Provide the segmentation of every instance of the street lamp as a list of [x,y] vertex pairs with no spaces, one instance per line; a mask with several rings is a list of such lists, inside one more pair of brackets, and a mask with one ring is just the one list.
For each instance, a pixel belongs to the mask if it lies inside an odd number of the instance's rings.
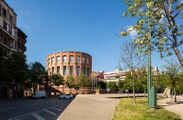
[[148,14],[148,33],[149,31],[148,40],[149,44],[148,48],[149,46],[148,51],[148,71],[147,82],[148,98],[148,107],[153,108],[157,107],[156,106],[156,95],[155,88],[152,83],[152,72],[151,57],[151,24],[150,15],[150,11],[151,5],[154,3],[152,2],[147,2]]

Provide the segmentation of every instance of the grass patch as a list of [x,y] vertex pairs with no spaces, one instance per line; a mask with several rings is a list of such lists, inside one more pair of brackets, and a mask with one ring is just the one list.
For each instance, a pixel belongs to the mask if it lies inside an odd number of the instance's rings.
[[136,98],[136,104],[133,104],[133,99],[131,98],[122,98],[119,103],[116,107],[116,109],[113,115],[113,120],[180,120],[180,117],[177,115],[162,108],[157,109],[149,108],[147,106],[146,98]]

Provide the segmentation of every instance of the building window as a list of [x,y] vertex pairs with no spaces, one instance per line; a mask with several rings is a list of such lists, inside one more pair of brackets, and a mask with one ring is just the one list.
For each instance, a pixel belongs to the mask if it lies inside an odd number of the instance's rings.
[[13,17],[14,16],[10,15],[10,23],[13,23]]
[[7,32],[7,24],[4,20],[3,27]]
[[63,66],[63,75],[66,75],[66,66]]
[[73,75],[73,66],[70,66],[70,75]]
[[74,56],[72,55],[70,55],[69,60],[70,62],[74,62]]
[[58,55],[57,57],[56,60],[57,58],[57,63],[60,63],[61,59],[60,55],[59,57]]
[[52,76],[54,73],[54,67],[52,67]]
[[47,63],[48,61],[48,66],[50,63],[50,58],[48,58]]
[[55,63],[55,58],[53,56],[51,60],[52,64]]
[[87,64],[89,64],[90,60],[89,62],[89,58],[87,58]]
[[67,62],[67,56],[65,54],[63,57],[62,55],[62,60],[63,62]]
[[76,74],[79,75],[80,75],[80,66],[77,66],[76,69]]
[[12,35],[15,36],[15,28],[12,28]]
[[5,42],[2,42],[6,45],[8,45],[8,41],[5,37],[3,41]]
[[76,60],[77,63],[81,62],[80,61],[80,57],[81,56],[77,55]]
[[7,15],[6,11],[7,10],[3,8],[3,15],[6,19],[6,13]]
[[90,71],[88,67],[87,69],[87,75],[89,76],[90,75]]
[[60,66],[57,66],[57,74],[60,74]]
[[84,66],[82,71],[85,76],[86,74],[86,68]]
[[82,59],[82,63],[86,64],[86,57],[83,57]]
[[12,27],[13,26],[9,25],[9,32],[12,36]]

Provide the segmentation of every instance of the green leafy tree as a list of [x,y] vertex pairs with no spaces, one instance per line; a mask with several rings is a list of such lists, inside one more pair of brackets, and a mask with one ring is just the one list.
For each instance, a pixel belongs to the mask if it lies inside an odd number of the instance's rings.
[[118,89],[120,90],[124,90],[124,82],[121,80],[119,80],[118,85]]
[[[137,47],[146,52],[150,49],[159,51],[161,57],[167,55],[167,56],[175,54],[177,57],[182,67],[183,67],[183,59],[182,55],[183,51],[182,47],[183,43],[183,21],[182,23],[183,15],[183,4],[181,1],[177,0],[155,0],[157,1],[151,0],[146,1],[140,0],[126,0],[126,3],[128,7],[128,10],[122,15],[127,16],[135,17],[137,21],[136,24],[129,26],[128,30],[121,32],[121,36],[125,36],[130,35],[131,31],[136,31],[138,35],[135,37],[133,39]],[[151,45],[150,42],[150,38],[151,40]]]
[[89,77],[85,76],[87,75],[82,74],[79,76],[80,82],[80,86],[83,87],[91,87],[91,79],[90,81]]
[[130,71],[126,73],[129,77],[128,79],[132,80],[131,81],[131,83],[133,91],[133,102],[136,103],[135,94],[135,87],[136,82],[139,78],[139,77],[136,71],[137,70],[142,67],[146,64],[146,56],[142,53],[138,53],[134,43],[129,41],[126,41],[121,47],[121,62],[126,68],[127,69]]
[[178,83],[178,82],[181,78],[180,74],[181,70],[181,66],[176,62],[170,61],[169,60],[165,66],[164,66],[166,73],[168,77],[167,81],[171,88],[173,92],[174,98],[174,102],[177,102],[176,95],[176,87]]
[[57,90],[58,90],[58,86],[63,85],[64,85],[64,77],[59,74],[54,74],[51,76],[51,80],[54,84],[55,85],[57,86]]
[[157,90],[157,92],[163,92],[163,90],[167,87],[169,87],[168,83],[167,85],[167,80],[168,76],[166,74],[162,73],[158,73],[158,74],[153,76],[153,78],[154,84]]
[[107,88],[108,88],[113,91],[118,91],[118,87],[116,82],[113,82],[111,81],[107,83]]
[[34,92],[35,92],[37,86],[39,85],[43,85],[43,80],[41,76],[45,75],[46,72],[44,67],[41,63],[37,62],[35,62],[29,65],[29,72],[30,80],[32,81],[30,81],[32,85]]
[[183,94],[183,86],[182,88],[183,84],[183,73],[182,71],[179,75],[180,78],[178,79],[178,83],[176,87],[177,92],[180,96],[181,95]]
[[106,83],[102,81],[100,81],[97,83],[97,87],[100,89],[106,89]]
[[1,57],[0,58],[0,82],[5,82],[13,80],[11,79],[11,75],[8,65],[9,65],[8,61],[7,61]]
[[145,67],[141,67],[143,68],[140,68],[136,71],[137,73],[138,78],[137,82],[139,83],[137,83],[139,87],[136,88],[140,89],[143,88],[144,95],[145,95],[147,87],[147,72]]
[[71,93],[71,88],[75,88],[74,87],[75,78],[72,76],[67,76],[66,80],[66,84],[69,88]]
[[14,53],[16,54],[12,54],[12,55],[8,61],[9,61],[9,65],[8,65],[10,73],[11,73],[11,79],[15,81],[15,83],[24,83],[28,76],[28,67],[26,63],[26,60],[25,55],[24,55],[20,53]]
[[85,92],[84,89],[84,87],[91,87],[91,82],[90,78],[83,74],[83,73],[79,76],[78,77],[78,78],[80,82],[80,84],[79,84],[82,89],[83,92]]

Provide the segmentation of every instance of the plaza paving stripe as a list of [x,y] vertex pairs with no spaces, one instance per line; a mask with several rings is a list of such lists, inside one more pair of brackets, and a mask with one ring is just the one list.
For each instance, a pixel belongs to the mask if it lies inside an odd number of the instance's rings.
[[46,120],[38,114],[37,113],[33,113],[32,116],[36,118],[38,120]]
[[56,113],[50,111],[46,109],[43,109],[43,111],[44,111],[55,116],[56,116]]
[[49,107],[52,109],[62,112],[64,110],[60,109],[59,109],[55,107]]

